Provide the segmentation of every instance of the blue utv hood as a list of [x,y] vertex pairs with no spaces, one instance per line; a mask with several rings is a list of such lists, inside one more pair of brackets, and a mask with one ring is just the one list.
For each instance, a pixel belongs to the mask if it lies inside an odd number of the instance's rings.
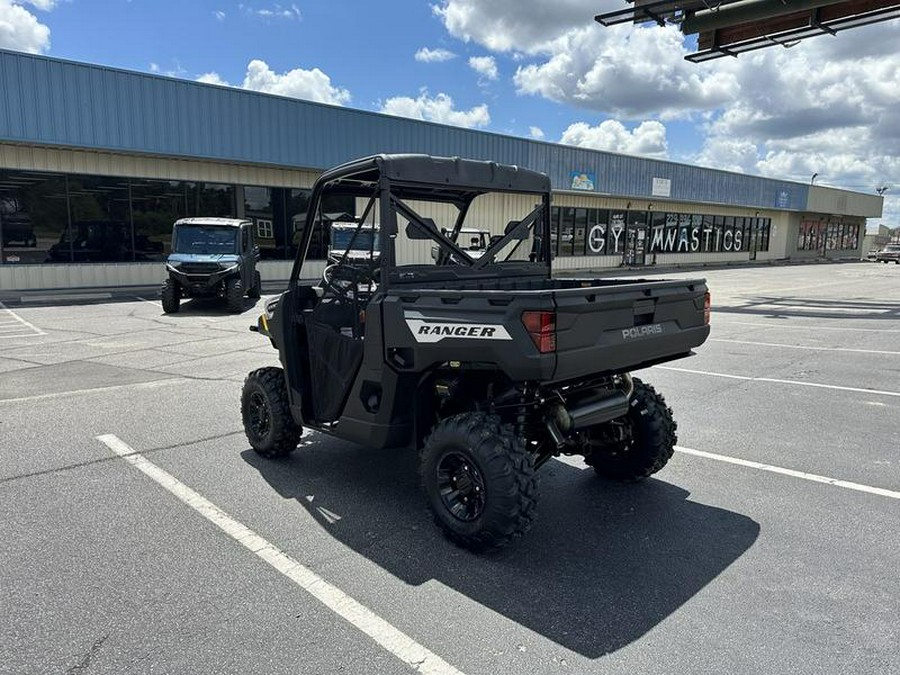
[[193,263],[197,262],[204,263],[218,263],[228,265],[237,264],[240,260],[240,256],[236,254],[201,254],[179,253],[171,253],[167,259],[167,263]]

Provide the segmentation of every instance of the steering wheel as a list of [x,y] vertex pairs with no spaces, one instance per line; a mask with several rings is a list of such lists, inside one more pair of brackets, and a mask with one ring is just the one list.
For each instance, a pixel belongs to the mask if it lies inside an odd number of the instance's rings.
[[334,263],[327,265],[323,271],[323,282],[325,290],[330,289],[338,302],[353,302],[358,299],[361,284],[369,292],[374,291],[374,267],[370,264],[362,267],[345,262],[341,263]]

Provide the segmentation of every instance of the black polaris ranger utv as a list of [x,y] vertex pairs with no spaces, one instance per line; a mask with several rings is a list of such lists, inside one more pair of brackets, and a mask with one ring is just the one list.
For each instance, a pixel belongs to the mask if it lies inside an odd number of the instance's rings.
[[[244,428],[252,448],[266,457],[284,456],[296,448],[304,427],[373,447],[406,447],[419,450],[421,483],[436,522],[455,543],[475,551],[500,547],[525,532],[534,518],[537,495],[536,470],[550,458],[562,454],[582,455],[600,476],[627,481],[643,478],[661,469],[673,453],[676,425],[663,397],[628,372],[685,356],[709,336],[709,295],[704,281],[551,279],[550,182],[545,174],[489,162],[415,155],[381,155],[358,160],[325,172],[314,186],[301,247],[286,292],[269,302],[256,327],[278,350],[282,366],[257,369],[246,378],[241,401]],[[314,229],[328,222],[319,212],[324,199],[337,195],[356,198],[358,235],[371,243],[378,232],[380,254],[343,256],[335,262],[308,260],[306,253]],[[460,236],[467,221],[493,232],[487,250],[471,256]],[[321,280],[300,280],[314,272]]]
[[208,297],[224,297],[231,312],[242,312],[245,293],[249,298],[259,298],[261,293],[261,278],[256,266],[260,256],[260,251],[254,240],[253,225],[249,220],[195,217],[177,220],[173,226],[172,249],[166,264],[168,276],[161,287],[161,299],[164,313],[178,312],[181,298]]

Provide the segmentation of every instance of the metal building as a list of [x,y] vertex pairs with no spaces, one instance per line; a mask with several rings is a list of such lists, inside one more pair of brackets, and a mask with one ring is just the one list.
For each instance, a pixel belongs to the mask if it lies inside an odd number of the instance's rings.
[[[0,50],[0,290],[148,284],[161,280],[174,220],[187,216],[227,216],[253,219],[263,254],[263,277],[286,278],[295,249],[297,224],[305,212],[311,185],[321,170],[357,157],[384,152],[410,152],[491,160],[540,170],[550,175],[555,192],[553,214],[557,269],[598,269],[631,265],[761,261],[790,258],[861,257],[866,218],[881,216],[882,197],[866,194],[535,141],[159,76]],[[353,210],[354,204],[334,204],[335,210]]]

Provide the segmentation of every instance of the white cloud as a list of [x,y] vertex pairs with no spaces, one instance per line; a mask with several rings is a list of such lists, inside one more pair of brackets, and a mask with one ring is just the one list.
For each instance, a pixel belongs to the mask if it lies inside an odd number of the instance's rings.
[[630,131],[620,122],[615,120],[606,120],[595,127],[583,122],[572,124],[563,132],[560,142],[569,145],[634,155],[640,155],[658,158],[666,158],[668,154],[668,146],[665,127],[661,122],[653,120],[645,121]]
[[[536,96],[628,121],[681,119],[693,124],[704,145],[688,159],[698,164],[807,182],[814,171],[820,174],[819,182],[872,194],[879,181],[897,185],[897,196],[886,193],[884,221],[900,225],[900,19],[808,40],[789,50],[773,48],[698,65],[682,60],[688,50],[677,27],[652,25],[603,28],[593,22],[594,14],[621,7],[619,0],[558,0],[552,4],[541,0],[441,0],[434,10],[451,36],[509,56],[520,64],[513,79],[520,94]],[[636,145],[618,130],[610,134],[574,125],[566,133],[581,142],[597,137],[625,152]],[[662,153],[665,147],[644,137],[652,154]]]
[[149,67],[150,72],[153,73],[158,73],[160,72],[160,68],[158,64],[154,62],[150,62]]
[[349,91],[332,85],[329,76],[317,68],[306,70],[298,68],[279,74],[272,71],[264,61],[256,59],[249,63],[242,88],[258,91],[338,105],[343,105],[349,102],[351,98]]
[[[875,187],[886,182],[900,185],[900,21],[848,31],[834,37],[812,39],[789,50],[769,50],[726,62],[740,85],[740,93],[725,110],[718,112],[701,128],[707,137],[695,160],[704,165],[808,182],[813,173],[819,173],[816,183],[874,194]],[[884,223],[900,224],[900,201],[887,191]]]
[[683,117],[694,111],[720,107],[734,98],[738,90],[737,82],[730,72],[689,63],[683,60],[684,50],[681,34],[675,26],[634,27],[627,25],[600,32],[592,27],[572,30],[550,43],[550,52],[546,60],[521,66],[513,78],[519,93],[537,95],[559,102],[629,119],[637,119],[651,115],[667,118]]
[[199,76],[197,79],[198,82],[209,84],[214,84],[224,86],[233,86],[223,79],[215,72],[209,72]]
[[442,48],[432,49],[426,47],[422,47],[415,53],[414,57],[416,61],[428,63],[437,62],[444,62],[456,58],[456,54],[448,50]]
[[298,20],[302,19],[302,14],[295,4],[284,6],[276,3],[273,6],[264,8],[255,8],[242,4],[238,5],[239,9],[247,14],[265,19],[279,19]]
[[479,57],[470,57],[468,63],[470,67],[481,75],[481,76],[490,80],[496,80],[498,77],[498,69],[494,57],[488,56],[483,56]]
[[[350,101],[351,96],[348,90],[332,85],[330,77],[317,68],[306,70],[298,68],[280,74],[273,71],[264,60],[254,59],[249,63],[241,88],[289,97],[338,105],[344,105]],[[214,72],[207,72],[196,79],[201,82],[226,86],[234,86]]]
[[684,62],[683,36],[675,26],[622,26],[606,29],[593,22],[593,16],[604,8],[585,0],[559,0],[550,4],[544,0],[498,0],[488,3],[471,0],[445,0],[434,10],[451,35],[466,41],[474,41],[493,51],[508,53],[521,60],[513,80],[520,94],[537,95],[562,103],[628,119],[684,117],[694,112],[723,105],[735,96],[737,86],[731,73],[712,67]]
[[535,126],[530,126],[529,129],[530,136],[535,139],[541,140],[545,138],[545,134],[543,130],[539,127]]
[[[0,48],[33,53],[42,53],[50,48],[50,29],[45,25],[40,23],[35,16],[23,7],[8,0],[0,0]],[[32,4],[40,9],[48,10],[53,8],[54,3],[49,0],[42,2],[36,0]]]
[[474,41],[494,51],[504,52],[513,51],[536,53],[544,50],[547,42],[568,29],[591,24],[597,9],[596,4],[582,0],[557,0],[550,2],[543,0],[494,0],[487,2],[480,0],[442,0],[441,6],[433,6],[434,13],[440,17],[451,35],[466,42]]
[[215,17],[219,22],[224,21],[226,17],[226,13],[225,12],[220,10],[217,10],[213,12],[213,13]]
[[19,4],[29,4],[35,7],[36,9],[44,11],[50,11],[55,8],[58,3],[58,0],[19,0]]
[[427,91],[422,91],[416,99],[408,97],[396,97],[388,99],[381,108],[381,112],[394,115],[470,128],[487,126],[490,122],[490,117],[487,105],[482,104],[471,108],[467,111],[455,110],[452,98],[444,93],[439,93],[433,97],[429,97]]

